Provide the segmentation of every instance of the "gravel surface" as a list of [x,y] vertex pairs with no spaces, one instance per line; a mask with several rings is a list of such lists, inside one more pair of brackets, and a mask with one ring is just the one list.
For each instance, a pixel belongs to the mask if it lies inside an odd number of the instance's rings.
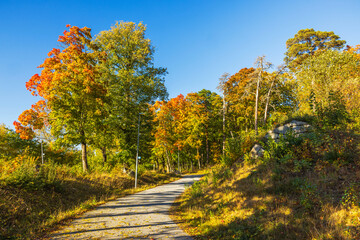
[[169,217],[169,209],[177,196],[178,196],[184,191],[185,187],[200,179],[201,175],[193,175],[191,176],[186,176],[177,181],[147,190],[112,201],[98,207],[94,210],[88,212],[71,222],[69,226],[58,231],[52,234],[51,239],[163,239],[190,240],[192,238],[180,229]]

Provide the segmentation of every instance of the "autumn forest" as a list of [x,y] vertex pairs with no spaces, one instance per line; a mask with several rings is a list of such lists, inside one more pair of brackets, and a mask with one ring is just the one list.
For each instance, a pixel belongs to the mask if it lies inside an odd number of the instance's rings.
[[[275,67],[265,56],[259,56],[252,66],[239,66],[238,72],[232,75],[227,73],[219,76],[218,93],[207,90],[180,95],[169,99],[165,83],[167,68],[153,65],[155,49],[146,35],[146,27],[143,23],[117,22],[112,28],[92,37],[90,28],[67,25],[65,31],[57,38],[62,48],[53,48],[43,63],[38,66],[41,72],[32,76],[26,83],[26,88],[34,97],[34,104],[20,114],[18,119],[14,121],[15,131],[0,125],[0,178],[2,191],[28,193],[28,191],[46,191],[50,189],[61,196],[66,178],[77,179],[84,184],[91,181],[99,183],[99,188],[80,201],[84,202],[95,196],[105,196],[115,184],[123,184],[125,189],[132,188],[132,179],[128,172],[134,171],[137,158],[144,186],[155,179],[165,181],[175,174],[195,172],[200,170],[209,171],[209,177],[184,196],[189,205],[184,204],[179,207],[187,222],[186,228],[193,235],[226,239],[277,239],[270,237],[283,230],[285,239],[351,239],[360,233],[358,223],[344,223],[360,215],[358,208],[360,199],[357,175],[359,171],[360,117],[360,46],[349,46],[336,33],[303,28],[287,40],[283,64]],[[228,221],[227,230],[223,230],[215,218],[224,214],[225,208],[216,209],[209,215],[209,211],[215,203],[207,203],[206,197],[215,196],[221,187],[225,188],[223,197],[231,191],[242,191],[241,185],[230,190],[224,185],[228,180],[241,179],[244,169],[250,165],[260,169],[255,179],[245,183],[259,190],[259,196],[265,193],[285,197],[286,206],[298,205],[303,218],[315,222],[299,230],[295,225],[303,223],[286,215],[288,223],[271,226],[271,214],[261,215],[255,207],[253,216],[257,219],[256,225],[252,220],[235,218]],[[0,214],[7,217],[1,219],[0,236],[32,234],[36,236],[55,224],[39,219],[34,229],[20,217],[27,209],[1,208]],[[295,119],[309,123],[314,130],[308,135],[298,138],[292,135],[277,142],[268,143],[265,136],[268,131]],[[326,206],[329,212],[330,206],[342,206],[345,211],[356,211],[355,215],[345,217],[340,224],[333,222],[321,225],[324,218],[329,217],[324,212],[312,215],[312,210]],[[315,176],[331,176],[324,174],[330,172],[335,176],[342,175],[348,180],[342,181],[343,187],[331,191]],[[261,159],[251,159],[249,153],[256,142],[264,145],[265,153]],[[196,208],[196,201],[201,201],[205,209],[199,209],[196,217],[186,211]],[[295,192],[270,188],[285,183],[290,184]],[[21,222],[25,227],[23,232],[8,226]],[[284,201],[270,206],[267,201],[264,209],[281,208]],[[54,209],[50,205],[45,207],[47,217],[54,213]],[[230,224],[237,222],[247,226],[245,231]],[[123,173],[123,178],[115,180],[103,180],[117,178]],[[260,176],[269,176],[267,181]],[[325,232],[333,235],[326,238]],[[317,182],[316,188],[310,182]],[[230,235],[223,233],[232,230]]]

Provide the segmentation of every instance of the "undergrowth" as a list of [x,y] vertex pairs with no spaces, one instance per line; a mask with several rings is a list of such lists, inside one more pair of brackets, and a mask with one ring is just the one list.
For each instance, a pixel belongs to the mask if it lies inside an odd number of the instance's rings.
[[[34,158],[30,157],[24,159],[15,159],[12,165],[0,160],[1,169],[0,178],[0,239],[38,239],[46,236],[46,234],[60,226],[62,222],[69,220],[77,215],[111,199],[134,193],[134,179],[119,171],[114,170],[111,172],[93,172],[85,174],[75,170],[71,167],[65,165],[47,164],[38,167]],[[148,171],[142,173],[139,178],[137,191],[175,180],[177,177],[171,174],[162,174]],[[14,164],[17,160],[18,165]]]
[[173,218],[177,220],[186,231],[197,239],[310,239],[348,239],[360,239],[360,196],[359,135],[351,131],[346,130],[318,128],[307,134],[298,137],[290,133],[283,137],[278,142],[270,141],[266,143],[264,158],[254,160],[247,157],[243,160],[238,161],[230,167],[224,164],[215,166],[206,177],[184,193],[172,210]]

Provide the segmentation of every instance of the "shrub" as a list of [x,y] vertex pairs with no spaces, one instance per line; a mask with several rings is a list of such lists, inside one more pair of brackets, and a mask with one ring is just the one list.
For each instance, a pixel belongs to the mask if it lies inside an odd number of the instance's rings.
[[356,206],[360,206],[360,196],[358,184],[355,184],[353,183],[345,190],[343,195],[341,199],[341,203],[344,207],[349,208]]

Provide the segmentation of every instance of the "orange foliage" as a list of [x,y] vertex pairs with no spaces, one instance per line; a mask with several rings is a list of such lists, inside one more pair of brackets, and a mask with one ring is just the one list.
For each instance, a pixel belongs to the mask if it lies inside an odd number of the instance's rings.
[[58,41],[67,47],[62,50],[54,48],[48,53],[48,58],[38,67],[43,69],[40,74],[34,74],[26,84],[26,88],[30,91],[32,95],[41,97],[44,99],[39,101],[28,110],[25,110],[19,117],[19,122],[14,122],[15,127],[17,132],[20,133],[22,138],[29,139],[34,137],[34,130],[41,129],[43,126],[48,124],[47,120],[48,114],[52,107],[53,102],[69,92],[79,91],[83,94],[103,94],[107,91],[101,85],[95,82],[96,74],[95,65],[91,63],[93,59],[100,59],[99,53],[89,53],[86,48],[91,45],[91,29],[86,27],[82,28],[68,25],[69,30],[64,31],[63,36],[59,36]]

